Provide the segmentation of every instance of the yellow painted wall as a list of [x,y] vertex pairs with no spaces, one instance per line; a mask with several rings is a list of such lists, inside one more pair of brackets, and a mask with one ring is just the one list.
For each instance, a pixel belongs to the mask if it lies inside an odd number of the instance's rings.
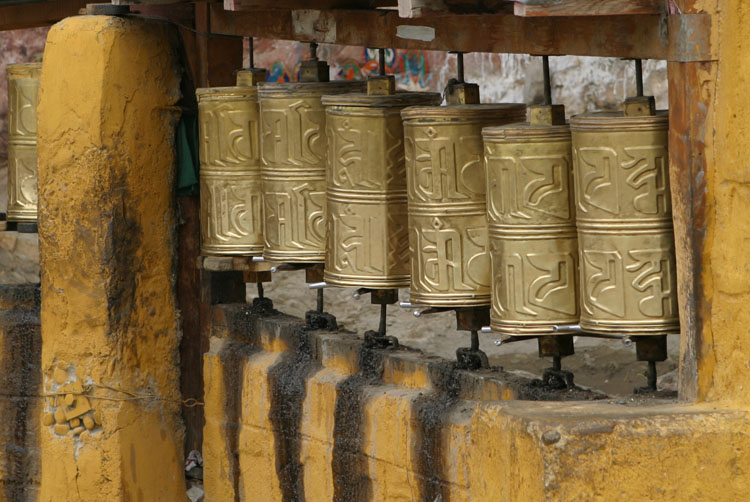
[[[283,483],[278,467],[279,437],[271,422],[274,387],[270,377],[277,365],[300,352],[291,340],[296,336],[309,342],[314,370],[299,375],[305,387],[299,434],[292,439],[300,445],[297,461],[301,464],[299,483],[304,500],[318,502],[346,500],[399,502],[408,501],[479,502],[606,501],[719,501],[744,500],[750,480],[750,439],[750,415],[743,410],[674,403],[627,405],[607,401],[541,402],[513,400],[518,382],[503,384],[502,372],[461,373],[459,381],[464,388],[450,401],[443,392],[435,402],[429,400],[440,393],[442,361],[413,352],[380,350],[369,355],[380,361],[377,379],[360,382],[361,416],[345,426],[354,427],[360,448],[341,465],[335,462],[343,384],[360,373],[360,342],[349,334],[301,333],[284,316],[282,325],[274,317],[258,320],[247,305],[219,305],[220,318],[246,319],[244,324],[228,322],[236,330],[215,329],[210,351],[206,356],[206,442],[204,446],[206,502],[232,500],[235,492],[226,475],[231,442],[238,440],[239,476],[239,501],[285,501]],[[241,396],[241,417],[232,438],[222,391]],[[356,498],[342,498],[344,486],[358,479],[367,488]],[[438,416],[430,430],[419,411],[437,404]],[[227,365],[237,365],[240,377],[235,386],[227,386]],[[338,433],[352,436],[339,425]]]

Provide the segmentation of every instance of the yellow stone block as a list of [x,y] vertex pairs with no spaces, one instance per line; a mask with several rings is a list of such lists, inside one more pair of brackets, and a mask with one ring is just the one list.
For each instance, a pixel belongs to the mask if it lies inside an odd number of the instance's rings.
[[[38,111],[39,197],[39,233],[42,275],[42,372],[47,392],[56,390],[55,369],[69,368],[67,380],[93,385],[97,396],[115,398],[90,400],[101,420],[101,431],[92,433],[82,444],[71,433],[60,437],[50,428],[41,429],[42,469],[40,500],[185,500],[178,360],[179,331],[173,284],[176,221],[174,199],[174,130],[179,111],[175,106],[180,97],[180,72],[175,29],[166,24],[136,19],[99,16],[78,16],[61,21],[49,31],[44,57]],[[144,397],[124,402],[118,389]],[[57,404],[50,398],[43,411],[53,413]],[[87,404],[85,396],[75,400]]]

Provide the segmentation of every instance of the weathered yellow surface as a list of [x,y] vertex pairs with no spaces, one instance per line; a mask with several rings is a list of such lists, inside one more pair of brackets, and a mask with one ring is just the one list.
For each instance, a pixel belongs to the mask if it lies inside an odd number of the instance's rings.
[[338,395],[337,387],[352,374],[341,371],[338,366],[333,368],[324,368],[317,372],[308,380],[306,388],[306,398],[304,402],[301,429],[302,439],[300,457],[304,467],[304,486],[306,502],[328,502],[333,500],[334,494],[334,483],[332,467],[335,417],[334,412]]
[[[46,399],[45,414],[61,410],[59,424],[42,428],[40,441],[43,454],[40,501],[185,500],[178,364],[179,331],[173,286],[173,264],[175,240],[173,136],[179,96],[179,71],[172,29],[166,25],[131,19],[97,16],[82,16],[63,20],[50,30],[45,52],[38,113],[40,220],[39,228],[42,276],[42,369],[45,392],[62,392],[61,397]],[[83,424],[95,418],[99,424],[89,432]]]
[[750,233],[750,225],[745,215],[750,199],[750,172],[745,159],[750,148],[750,109],[746,105],[750,83],[745,76],[750,69],[747,53],[750,48],[750,5],[740,0],[712,0],[698,4],[714,15],[714,40],[719,52],[718,70],[713,74],[705,71],[705,86],[695,90],[709,99],[708,119],[713,131],[706,134],[706,202],[706,244],[701,261],[703,288],[702,294],[708,307],[701,317],[704,324],[698,349],[698,399],[708,401],[727,401],[747,406],[750,402],[750,357],[750,315],[746,307],[750,298],[750,257],[747,250],[747,237]]

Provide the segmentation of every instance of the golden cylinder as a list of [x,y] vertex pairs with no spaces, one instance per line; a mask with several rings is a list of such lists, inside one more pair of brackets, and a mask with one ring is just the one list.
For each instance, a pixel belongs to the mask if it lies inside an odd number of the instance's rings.
[[259,256],[263,253],[261,172],[259,141],[259,111],[256,87],[232,87],[197,89],[200,147],[201,253],[212,255],[234,255]]
[[7,68],[9,98],[8,153],[9,167],[7,220],[19,222],[32,222],[37,220],[38,199],[37,186],[37,100],[42,63],[9,64]]
[[324,278],[326,283],[336,286],[355,286],[376,289],[405,287],[409,286],[409,261],[406,177],[404,158],[402,108],[415,105],[439,105],[442,98],[438,93],[399,93],[391,95],[354,94],[322,97],[326,109],[326,123],[329,148],[327,178],[327,247]]
[[578,323],[579,318],[578,291],[578,257],[573,185],[570,130],[568,126],[538,126],[526,124],[515,124],[508,126],[483,129],[487,183],[487,211],[492,273],[491,327],[498,332],[514,335],[542,333],[551,334],[554,325]]
[[321,102],[321,96],[364,91],[365,82],[361,81],[339,81],[335,82],[261,83],[259,87],[261,117],[262,183],[264,211],[264,230],[265,248],[263,254],[266,259],[278,262],[321,263],[325,262],[326,186],[326,165],[327,145],[325,121],[325,110]]
[[618,112],[601,112],[571,118],[580,264],[581,298],[581,327],[586,331],[597,333],[621,333],[648,335],[675,333],[679,331],[675,252],[672,222],[667,150],[668,118],[664,112],[653,116],[628,117]]
[[485,181],[482,138],[481,131],[483,127],[517,122],[525,119],[525,104],[488,104],[484,105],[460,105],[441,107],[410,107],[401,112],[404,122],[411,266],[410,296],[412,304],[445,307],[464,307],[490,305],[490,262],[488,248]]

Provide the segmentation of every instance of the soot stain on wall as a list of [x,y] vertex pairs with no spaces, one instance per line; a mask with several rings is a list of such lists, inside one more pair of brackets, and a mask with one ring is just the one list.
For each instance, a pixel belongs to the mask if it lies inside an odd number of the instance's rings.
[[444,502],[449,502],[450,492],[444,481],[445,477],[442,463],[443,455],[442,434],[446,417],[453,409],[457,402],[460,389],[460,383],[454,363],[444,362],[430,367],[430,375],[435,391],[423,394],[413,402],[413,411],[418,431],[416,435],[415,452],[417,478],[419,483],[419,501],[424,502],[433,502],[437,500]]
[[364,501],[372,500],[372,481],[369,476],[367,457],[362,453],[362,442],[364,435],[364,388],[381,383],[383,367],[382,353],[368,348],[363,343],[359,351],[359,372],[343,380],[338,386],[334,414],[334,421],[332,461],[334,495],[333,502]]
[[318,365],[313,357],[309,337],[309,332],[302,327],[298,327],[290,339],[290,349],[281,356],[281,360],[268,370],[268,381],[271,392],[271,403],[270,420],[274,434],[276,453],[276,469],[284,502],[304,502],[303,466],[300,458],[301,438],[300,434],[304,400],[306,396],[306,382]]

